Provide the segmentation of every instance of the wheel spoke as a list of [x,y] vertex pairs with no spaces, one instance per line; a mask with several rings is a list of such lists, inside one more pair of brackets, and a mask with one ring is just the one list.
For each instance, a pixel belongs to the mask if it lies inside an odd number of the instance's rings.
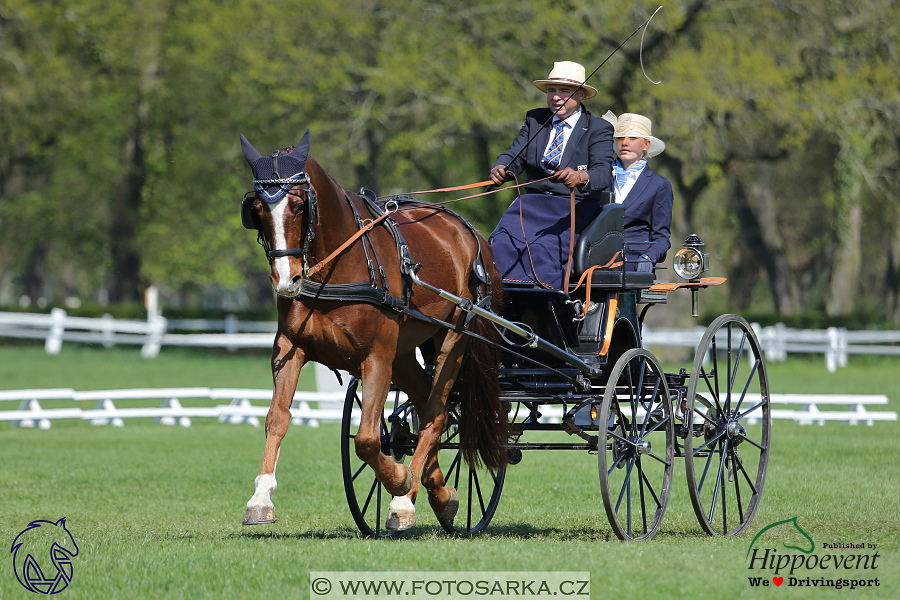
[[643,426],[642,425],[641,438],[645,435],[647,425],[649,422],[650,413],[652,412],[652,408],[654,404],[662,404],[660,403],[654,402],[658,395],[659,387],[661,383],[661,379],[657,377],[654,387],[653,393],[650,400],[649,400],[645,409],[645,416]]
[[737,354],[735,361],[734,369],[731,375],[729,389],[734,389],[734,382],[739,369],[740,364],[742,359],[744,345],[747,339],[747,335],[745,331],[742,335]]
[[710,385],[709,376],[701,367],[701,375],[706,384],[708,390],[716,406],[717,412],[721,414],[723,411],[719,400],[718,389],[718,380],[717,373],[714,369],[713,374],[715,386]]
[[725,456],[725,452],[727,449],[728,442],[727,438],[724,442],[724,447],[720,449],[720,463],[718,467],[709,514],[707,520],[711,522],[714,514],[718,496],[721,486],[722,476],[724,468]]
[[726,430],[724,429],[719,432],[713,437],[706,441],[705,443],[694,450],[694,455],[703,450],[703,448],[716,441],[726,434]]
[[[698,495],[702,490],[703,486],[705,482],[705,479],[708,473],[708,470],[711,464],[712,459],[715,455],[715,449],[710,449],[709,453],[706,458],[707,458],[706,463],[697,489]],[[696,455],[696,451],[694,454]]]
[[749,474],[743,466],[743,464],[739,464],[740,470],[748,484],[752,492],[752,495],[756,495],[758,493],[753,481],[750,478]]
[[644,532],[648,531],[647,520],[647,515],[644,488],[644,481],[646,478],[643,472],[640,456],[637,457],[638,478],[639,496],[640,496],[641,514]]
[[363,507],[362,507],[361,512],[364,516],[367,511],[373,495],[379,483],[377,479],[374,479],[372,485],[370,489]]
[[730,411],[732,387],[731,388],[732,374],[731,368],[732,364],[732,324],[728,323],[727,327],[726,348],[726,377],[724,381],[726,384],[726,393],[725,408],[726,414]]
[[667,423],[671,417],[671,415],[667,415],[667,416],[658,422],[653,425],[648,431],[642,433],[639,440],[643,440],[645,437],[659,429],[659,427]]
[[627,487],[630,491],[630,478],[634,464],[634,460],[630,460],[627,465],[627,470],[626,475],[623,481],[622,487],[620,491],[617,503],[615,508],[615,512],[618,513],[620,508],[621,503]]
[[470,490],[473,485],[476,492],[482,516],[483,516],[486,511],[480,483],[478,479],[477,471],[473,470],[471,472],[472,480],[470,483]]
[[351,480],[355,482],[356,479],[359,475],[368,465],[367,463],[363,462],[357,470],[351,477]]
[[653,458],[664,465],[667,466],[671,465],[673,463],[670,461],[668,461],[658,456],[654,453],[649,451],[646,455]]
[[732,476],[735,484],[735,494],[739,517],[739,522],[743,522],[744,516],[743,508],[740,489],[740,479],[737,474],[738,468],[742,468],[742,464],[737,461],[737,454],[732,446],[731,453]]
[[655,491],[649,480],[646,475],[642,473],[643,479],[653,498],[656,504],[657,509],[661,508],[662,506],[661,502],[658,495]]
[[760,364],[760,360],[756,360],[752,368],[746,384],[745,384],[740,400],[737,405],[734,412],[736,414],[740,412],[740,408],[743,402],[746,398],[747,392],[752,382],[753,382],[754,376]]
[[766,448],[757,443],[752,439],[746,436],[746,434],[738,434],[738,435],[743,441],[747,441],[760,450],[764,452],[766,451]]

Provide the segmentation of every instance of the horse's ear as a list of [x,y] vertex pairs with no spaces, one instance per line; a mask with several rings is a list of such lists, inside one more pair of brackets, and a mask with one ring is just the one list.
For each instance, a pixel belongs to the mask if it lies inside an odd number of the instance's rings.
[[241,144],[244,156],[248,163],[252,166],[258,159],[262,158],[262,156],[242,134],[240,134]]
[[310,131],[308,128],[301,140],[290,154],[303,164],[305,164],[309,154],[310,144]]

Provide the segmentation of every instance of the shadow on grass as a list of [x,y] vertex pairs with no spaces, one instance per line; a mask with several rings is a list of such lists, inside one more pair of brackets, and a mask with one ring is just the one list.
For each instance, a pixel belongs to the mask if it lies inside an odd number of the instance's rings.
[[[426,541],[448,539],[469,541],[506,540],[533,540],[574,542],[599,542],[616,543],[620,541],[608,528],[573,527],[543,527],[526,524],[493,525],[486,530],[473,535],[455,534],[448,534],[439,526],[415,526],[409,530],[378,539],[388,541]],[[376,539],[363,537],[356,528],[349,527],[342,527],[335,529],[323,530],[285,531],[244,530],[224,536],[225,539],[320,540],[357,540]],[[667,530],[664,526],[655,536],[654,540],[684,540],[691,539],[696,540],[710,538],[701,530]]]

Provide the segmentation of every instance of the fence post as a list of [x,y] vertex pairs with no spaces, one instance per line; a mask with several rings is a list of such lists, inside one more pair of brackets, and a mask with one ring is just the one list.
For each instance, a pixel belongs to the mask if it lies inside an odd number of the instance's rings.
[[65,322],[67,315],[66,310],[59,308],[52,308],[50,315],[50,325],[47,338],[45,344],[45,352],[52,355],[60,354],[65,326]]
[[101,320],[101,325],[102,345],[107,348],[113,347],[115,343],[115,318],[109,313],[105,313]]
[[158,289],[154,286],[149,286],[145,293],[145,303],[148,313],[148,330],[147,339],[141,351],[141,356],[148,359],[157,357],[159,352],[162,338],[166,330],[166,320],[160,314],[158,303]]
[[827,329],[828,343],[828,348],[825,353],[826,365],[829,372],[835,372],[837,367],[847,367],[847,337],[845,328],[831,327]]

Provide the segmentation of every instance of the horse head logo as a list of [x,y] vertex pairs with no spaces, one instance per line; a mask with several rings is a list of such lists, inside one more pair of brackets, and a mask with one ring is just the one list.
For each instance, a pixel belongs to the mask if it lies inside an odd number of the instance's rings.
[[[755,536],[748,549],[747,556],[748,558],[757,539],[766,532],[771,529],[781,525],[792,524],[794,529],[806,539],[809,543],[808,549],[800,546],[789,545],[783,542],[785,548],[798,550],[806,554],[812,553],[815,548],[815,543],[811,537],[801,528],[797,522],[797,516],[793,518],[773,523],[765,527]],[[805,542],[801,542],[805,546]]]
[[44,594],[55,594],[64,590],[72,579],[73,571],[72,558],[78,555],[79,550],[71,534],[66,528],[66,519],[62,518],[56,522],[41,520],[34,521],[14,539],[11,549],[16,577],[22,586],[32,592]]

